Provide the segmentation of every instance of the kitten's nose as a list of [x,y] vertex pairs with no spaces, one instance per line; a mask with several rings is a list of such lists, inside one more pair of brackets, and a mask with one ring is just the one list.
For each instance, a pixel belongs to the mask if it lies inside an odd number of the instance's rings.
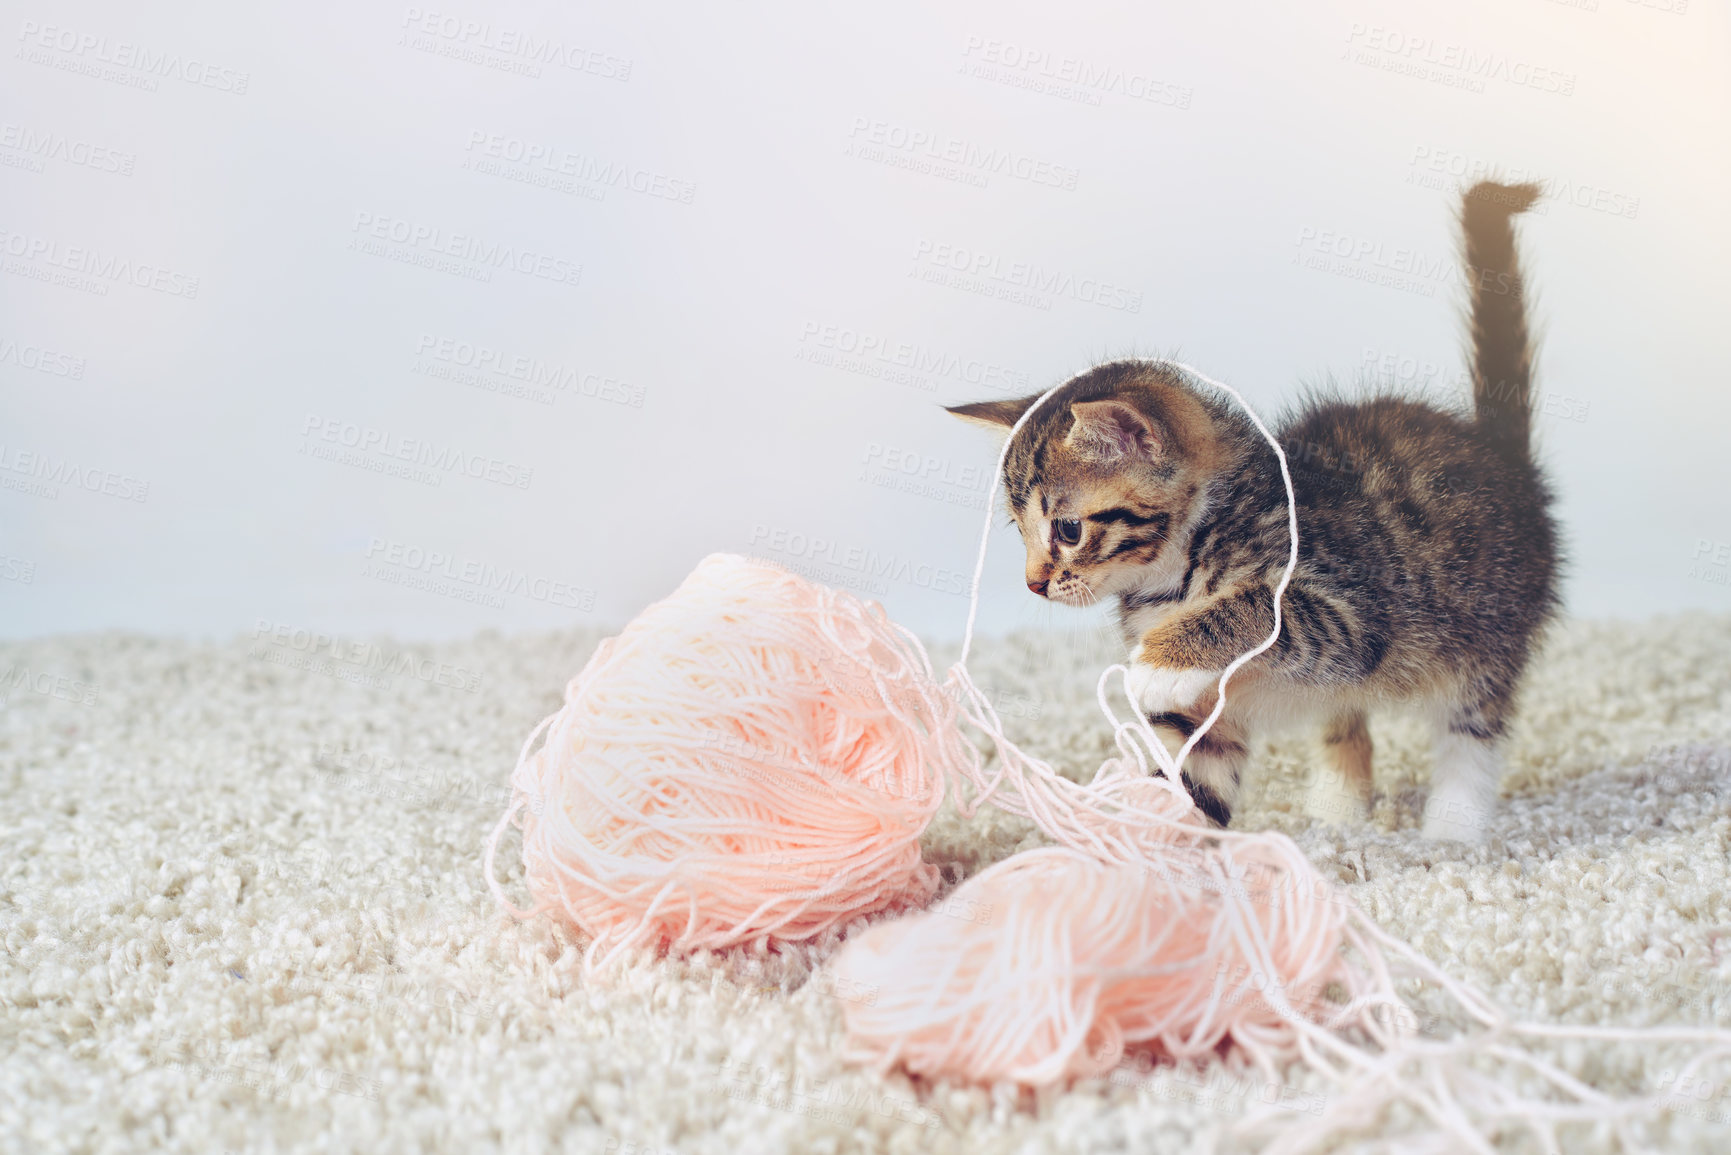
[[1026,582],[1028,588],[1037,595],[1041,596],[1045,596],[1048,588],[1049,582],[1044,580],[1033,580],[1031,579]]

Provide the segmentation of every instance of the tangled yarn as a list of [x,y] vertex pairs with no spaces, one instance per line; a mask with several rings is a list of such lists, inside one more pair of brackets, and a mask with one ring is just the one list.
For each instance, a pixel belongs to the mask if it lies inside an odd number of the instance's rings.
[[[596,652],[566,689],[564,705],[528,737],[512,777],[512,802],[486,845],[485,876],[499,902],[521,918],[549,911],[590,936],[585,965],[594,974],[634,947],[685,951],[810,940],[871,916],[924,907],[937,892],[938,873],[920,857],[919,837],[946,798],[964,818],[986,803],[1030,820],[1054,845],[997,863],[956,890],[968,908],[994,911],[989,923],[929,910],[879,922],[850,938],[832,964],[839,977],[875,996],[844,1006],[849,1058],[937,1077],[1042,1085],[1110,1070],[1131,1046],[1179,1059],[1221,1051],[1277,1080],[1281,1064],[1300,1060],[1338,1089],[1320,1120],[1260,1112],[1244,1128],[1272,1127],[1269,1152],[1303,1150],[1377,1121],[1397,1102],[1417,1110],[1434,1128],[1405,1149],[1492,1151],[1490,1137],[1523,1126],[1555,1151],[1557,1126],[1573,1122],[1611,1127],[1633,1148],[1631,1121],[1663,1100],[1613,1100],[1534,1052],[1539,1039],[1703,1043],[1684,1075],[1731,1054],[1731,1033],[1702,1030],[1644,1031],[1515,1023],[1483,997],[1378,928],[1282,834],[1213,830],[1178,784],[1184,758],[1220,716],[1232,675],[1279,638],[1281,599],[1298,556],[1296,500],[1282,449],[1234,389],[1208,381],[1236,399],[1275,451],[1288,495],[1289,547],[1269,636],[1222,672],[1214,711],[1173,755],[1130,701],[1120,665],[1103,671],[1096,691],[1119,753],[1081,784],[1015,747],[967,671],[991,518],[981,539],[962,655],[940,684],[919,641],[876,606],[761,561],[716,554]],[[1465,1022],[1452,1038],[1424,1037],[1395,983],[1411,978],[1442,990]],[[521,828],[529,908],[511,906],[493,872],[499,842],[512,824]],[[1026,410],[1009,440],[1055,389]]]
[[863,914],[926,903],[938,883],[937,871],[921,859],[918,839],[944,797],[944,778],[932,766],[954,742],[956,704],[939,693],[923,652],[876,608],[770,565],[717,554],[702,562],[673,595],[649,607],[618,636],[605,641],[566,689],[566,705],[531,735],[513,779],[512,819],[522,822],[527,886],[538,902],[519,916],[555,909],[592,938],[588,957],[593,967],[630,948],[717,949],[752,941],[805,940]]

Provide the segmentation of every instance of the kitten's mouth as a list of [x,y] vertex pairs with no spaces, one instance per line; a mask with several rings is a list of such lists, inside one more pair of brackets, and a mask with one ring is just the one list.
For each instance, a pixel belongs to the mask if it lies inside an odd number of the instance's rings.
[[1085,582],[1075,579],[1067,581],[1051,583],[1046,593],[1048,600],[1068,606],[1085,606],[1093,602],[1094,595]]

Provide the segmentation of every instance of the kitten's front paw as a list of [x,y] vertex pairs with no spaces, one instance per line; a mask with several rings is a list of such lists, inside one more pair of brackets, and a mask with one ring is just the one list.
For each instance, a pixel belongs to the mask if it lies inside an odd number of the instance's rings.
[[1495,805],[1495,795],[1488,800],[1478,794],[1468,794],[1458,790],[1435,789],[1426,801],[1421,834],[1427,840],[1482,844],[1488,839],[1487,827]]
[[1127,685],[1130,694],[1147,716],[1181,711],[1195,704],[1200,697],[1217,683],[1220,674],[1208,670],[1158,668],[1136,661],[1129,666]]
[[1430,793],[1425,803],[1422,833],[1426,839],[1482,843],[1499,808],[1499,781],[1501,765],[1496,749],[1489,744],[1450,733],[1439,743]]

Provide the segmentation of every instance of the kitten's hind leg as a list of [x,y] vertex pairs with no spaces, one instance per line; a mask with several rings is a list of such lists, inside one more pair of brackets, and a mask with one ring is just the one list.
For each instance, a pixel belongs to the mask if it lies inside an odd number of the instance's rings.
[[1500,695],[1494,700],[1456,707],[1445,713],[1435,741],[1432,786],[1425,805],[1422,833],[1426,838],[1481,843],[1498,806],[1502,760],[1503,713],[1507,703]]
[[[1198,808],[1220,827],[1228,826],[1239,796],[1244,769],[1249,757],[1248,740],[1241,726],[1223,715],[1192,749],[1181,769],[1183,783]],[[1181,742],[1169,744],[1174,754],[1183,739],[1187,739],[1206,717],[1206,713],[1193,717],[1182,711],[1151,715],[1149,721],[1158,729],[1177,733]]]
[[1336,714],[1328,723],[1323,738],[1328,759],[1326,765],[1316,768],[1311,777],[1305,805],[1306,814],[1323,821],[1334,823],[1362,822],[1368,817],[1371,795],[1373,749],[1365,711],[1351,707]]

